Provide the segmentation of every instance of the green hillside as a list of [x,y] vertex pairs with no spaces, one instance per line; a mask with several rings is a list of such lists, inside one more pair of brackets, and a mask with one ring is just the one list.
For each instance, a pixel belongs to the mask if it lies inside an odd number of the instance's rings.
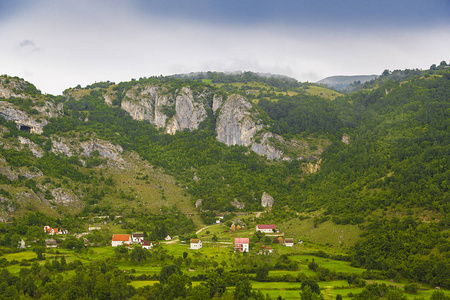
[[[259,222],[274,224],[297,239],[304,239],[329,257],[344,260],[354,268],[364,268],[366,279],[376,279],[417,282],[429,286],[450,287],[449,183],[450,179],[450,69],[442,65],[434,70],[415,72],[387,72],[348,96],[311,94],[306,91],[318,88],[284,77],[263,77],[250,72],[236,75],[211,72],[187,78],[161,77],[144,78],[118,84],[107,82],[67,89],[62,96],[43,95],[31,84],[17,78],[2,76],[1,82],[11,94],[1,99],[1,116],[21,118],[11,122],[0,116],[0,183],[1,217],[12,225],[2,227],[0,243],[7,249],[15,249],[19,238],[26,237],[27,242],[43,240],[42,226],[46,224],[80,231],[97,223],[108,232],[95,238],[105,244],[114,232],[143,231],[154,240],[162,240],[167,234],[187,237],[203,224],[210,224],[218,211],[231,213],[228,220],[235,220],[239,213],[266,211],[258,220],[251,214],[239,217],[243,223],[254,226]],[[169,97],[180,97],[182,88],[187,87],[207,104],[207,117],[196,130],[183,130],[171,135],[145,121],[134,120],[121,106],[131,92],[138,94],[143,84],[151,85]],[[297,158],[289,160],[269,160],[244,146],[227,146],[216,139],[217,113],[212,109],[213,98],[219,96],[225,99],[236,92],[252,102],[251,111],[258,115],[265,126],[262,130],[282,137],[286,142],[272,138],[273,145]],[[275,198],[272,209],[260,207],[264,192]],[[228,271],[255,274],[255,268],[239,269],[237,260]],[[317,280],[342,279],[339,274],[325,275],[321,270]],[[173,104],[162,106],[162,113],[174,115]],[[284,266],[278,271],[289,272],[289,261],[278,258]],[[217,231],[221,237],[231,239],[229,232]],[[232,205],[233,200],[242,203],[242,209]],[[104,222],[94,219],[100,216],[107,216]],[[42,126],[42,134],[32,132]],[[201,199],[201,209],[194,206]],[[275,272],[276,265],[274,261],[270,266]],[[167,260],[175,263],[174,256]]]

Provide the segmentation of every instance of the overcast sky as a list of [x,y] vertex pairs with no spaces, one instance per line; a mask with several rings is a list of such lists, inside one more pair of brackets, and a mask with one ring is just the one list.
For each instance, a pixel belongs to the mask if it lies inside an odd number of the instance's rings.
[[0,0],[0,73],[25,78],[43,92],[58,95],[66,88],[108,80],[117,82],[143,77],[200,71],[244,71],[267,72],[290,76],[302,81],[314,82],[328,76],[379,74],[386,69],[427,68],[434,63],[439,64],[443,59],[450,63],[450,0],[297,0],[293,1],[273,0],[99,0]]

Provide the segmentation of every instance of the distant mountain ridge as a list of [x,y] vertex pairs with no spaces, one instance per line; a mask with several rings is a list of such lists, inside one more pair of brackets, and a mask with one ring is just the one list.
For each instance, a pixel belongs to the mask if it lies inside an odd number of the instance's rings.
[[360,83],[364,83],[371,80],[375,79],[379,76],[377,75],[355,75],[351,76],[335,76],[327,77],[315,83],[324,84],[334,87],[338,90],[342,90],[348,86],[356,81],[359,81]]

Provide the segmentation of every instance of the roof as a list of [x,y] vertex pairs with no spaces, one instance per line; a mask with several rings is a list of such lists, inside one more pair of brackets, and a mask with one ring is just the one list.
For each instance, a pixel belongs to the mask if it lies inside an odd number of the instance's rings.
[[45,243],[49,245],[50,244],[56,245],[57,244],[56,240],[52,239],[47,239],[46,238]]
[[200,239],[196,239],[192,238],[190,239],[190,243],[199,243],[200,241]]
[[258,224],[257,227],[259,229],[276,229],[276,225],[271,224],[271,225]]
[[130,239],[130,235],[126,234],[114,234],[113,237],[112,241],[129,241]]
[[235,238],[235,244],[240,244],[249,243],[249,238]]
[[294,239],[292,238],[285,238],[285,243],[294,243]]
[[147,241],[143,241],[142,245],[145,246],[150,246],[153,244],[151,242]]
[[144,234],[142,233],[133,233],[132,236],[135,237],[144,237]]

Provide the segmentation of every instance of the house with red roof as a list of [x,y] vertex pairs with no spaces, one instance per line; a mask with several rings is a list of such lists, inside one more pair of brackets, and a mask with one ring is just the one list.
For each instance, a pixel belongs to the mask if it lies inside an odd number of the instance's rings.
[[44,227],[44,232],[50,235],[58,234],[59,233],[58,228],[53,228],[47,225],[45,226]]
[[234,251],[245,252],[249,252],[249,238],[235,238],[235,244]]
[[147,241],[143,241],[142,244],[142,248],[147,249],[149,250],[153,248],[153,244],[151,242]]
[[256,227],[256,231],[259,231],[265,233],[273,233],[277,231],[276,229],[276,225],[270,224],[271,225],[259,224]]
[[114,234],[112,240],[112,246],[115,247],[122,245],[130,245],[131,243],[131,238],[129,234]]

